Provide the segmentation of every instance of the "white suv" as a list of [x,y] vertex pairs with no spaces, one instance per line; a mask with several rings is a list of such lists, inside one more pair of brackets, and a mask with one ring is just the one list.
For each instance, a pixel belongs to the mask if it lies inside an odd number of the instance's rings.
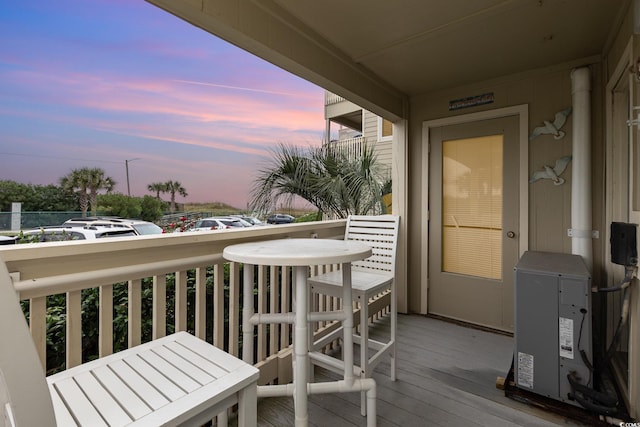
[[78,226],[63,226],[59,227],[45,227],[37,229],[23,231],[17,238],[16,243],[31,243],[61,241],[84,240],[92,240],[110,237],[128,237],[137,235],[132,229],[107,227],[91,226],[82,227]]
[[189,231],[197,231],[220,230],[238,228],[251,227],[252,225],[246,221],[240,218],[236,217],[209,217],[198,220],[194,225],[193,228],[190,228]]
[[63,226],[82,227],[86,226],[109,227],[116,229],[119,228],[125,228],[133,231],[137,235],[161,234],[164,232],[162,228],[153,223],[136,219],[129,219],[118,217],[87,217],[83,218],[73,218],[68,220],[63,223]]

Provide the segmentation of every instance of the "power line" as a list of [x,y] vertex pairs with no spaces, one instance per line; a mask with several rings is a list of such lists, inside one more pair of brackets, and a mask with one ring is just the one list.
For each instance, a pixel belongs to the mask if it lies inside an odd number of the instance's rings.
[[117,161],[100,160],[92,159],[84,159],[68,157],[58,156],[53,156],[33,154],[12,153],[8,152],[0,152],[0,155],[20,156],[25,157],[32,157],[53,159],[66,160],[93,162],[107,163],[116,164],[120,164],[123,162]]

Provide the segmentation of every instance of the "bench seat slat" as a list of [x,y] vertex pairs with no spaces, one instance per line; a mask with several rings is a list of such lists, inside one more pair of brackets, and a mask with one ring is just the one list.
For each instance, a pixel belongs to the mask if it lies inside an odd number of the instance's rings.
[[154,351],[145,351],[140,354],[139,357],[150,365],[166,378],[188,393],[192,392],[202,386],[199,383],[172,364],[160,356]]
[[180,398],[186,394],[185,390],[179,387],[162,373],[157,370],[146,361],[137,355],[136,356],[125,359],[125,363],[128,365],[153,386],[157,390],[163,394],[170,402]]
[[124,426],[131,423],[132,419],[129,415],[113,397],[93,375],[89,372],[85,372],[75,377],[76,383],[91,402],[92,404],[105,420],[109,426],[114,427]]
[[[97,379],[109,390],[112,395],[129,415],[134,419],[138,419],[152,411],[151,407],[144,401],[120,378],[107,366],[103,366],[95,369],[93,372]],[[161,396],[159,392],[152,390],[164,400],[163,404],[169,402]],[[157,407],[163,406],[159,404]],[[149,385],[148,387],[152,389]]]
[[76,422],[58,393],[58,392],[52,384],[49,384],[48,387],[50,392],[51,398],[55,413],[56,420],[58,425],[71,426],[77,426]]
[[[149,406],[155,410],[165,405],[171,401],[163,393],[169,394],[171,389],[165,389],[162,394],[156,387],[150,383],[149,378],[144,378],[139,372],[135,370],[129,365],[122,360],[117,360],[110,363],[109,367],[120,380],[127,385],[128,388],[135,390],[137,395]],[[171,383],[171,387],[176,389],[177,394],[176,398],[182,395],[181,391]]]
[[69,407],[73,417],[79,425],[91,425],[97,427],[108,426],[102,418],[100,414],[95,408],[72,377],[65,379],[56,383],[54,387],[62,401]]
[[214,378],[220,378],[228,374],[229,370],[223,368],[197,353],[194,349],[184,347],[183,345],[177,342],[167,343],[167,347],[196,366],[199,366],[201,369]]
[[187,359],[189,353],[187,349],[183,349],[177,348],[178,352],[171,349],[166,346],[154,349],[154,353],[168,363],[173,367],[194,381],[198,383],[198,386],[204,385],[216,379],[207,373],[199,366],[194,364]]

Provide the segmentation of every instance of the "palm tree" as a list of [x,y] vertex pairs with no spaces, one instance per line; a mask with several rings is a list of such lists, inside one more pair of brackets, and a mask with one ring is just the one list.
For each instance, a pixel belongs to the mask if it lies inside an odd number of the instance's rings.
[[184,197],[188,195],[186,191],[179,182],[170,180],[164,183],[164,192],[168,192],[170,195],[170,211],[171,213],[175,212],[175,199],[176,193]]
[[115,181],[111,178],[105,176],[104,170],[97,168],[92,169],[85,167],[84,168],[72,170],[69,174],[61,178],[60,182],[62,187],[66,190],[77,193],[79,197],[80,208],[82,212],[82,217],[86,217],[89,206],[91,206],[92,212],[95,216],[97,213],[97,194],[100,189],[106,189],[110,193],[115,185]]
[[320,209],[321,200],[316,199],[311,190],[311,186],[307,181],[310,177],[311,161],[305,152],[295,146],[280,145],[278,149],[273,152],[273,159],[269,166],[259,172],[259,177],[254,183],[252,191],[252,199],[249,204],[252,210],[260,212],[270,212],[280,199],[285,199],[285,204],[290,204],[296,196],[301,197]]
[[157,199],[160,200],[160,193],[163,192],[163,193],[167,191],[166,188],[166,184],[157,182],[156,183],[152,183],[147,186],[148,190],[151,192],[155,192],[156,196]]
[[75,169],[65,176],[60,179],[60,183],[63,189],[73,192],[78,194],[79,198],[80,209],[82,213],[82,217],[86,217],[89,203],[87,191],[89,178],[88,177],[89,168],[84,168],[80,169]]
[[252,189],[252,199],[250,203],[252,209],[263,212],[269,211],[280,202],[291,203],[297,195],[317,207],[319,214],[332,214],[339,218],[344,218],[351,214],[381,213],[380,195],[385,175],[372,148],[365,146],[359,156],[348,155],[344,150],[328,145],[316,148],[310,148],[306,151],[296,147],[281,144],[274,152],[274,157],[268,166],[260,171]]
[[89,202],[93,216],[97,216],[97,194],[99,190],[104,189],[107,193],[111,193],[116,183],[111,177],[106,177],[104,169],[97,168],[89,169],[89,181],[88,185],[89,193]]

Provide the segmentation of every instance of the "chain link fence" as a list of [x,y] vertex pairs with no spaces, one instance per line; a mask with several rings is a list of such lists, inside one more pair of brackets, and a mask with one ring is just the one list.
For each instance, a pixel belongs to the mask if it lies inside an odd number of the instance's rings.
[[12,230],[12,219],[14,215],[19,215],[20,221],[20,230],[37,228],[47,226],[53,226],[60,225],[65,221],[69,219],[82,216],[81,211],[73,211],[63,212],[57,211],[55,212],[19,212],[15,213],[9,212],[0,212],[0,231],[20,231],[18,230]]

